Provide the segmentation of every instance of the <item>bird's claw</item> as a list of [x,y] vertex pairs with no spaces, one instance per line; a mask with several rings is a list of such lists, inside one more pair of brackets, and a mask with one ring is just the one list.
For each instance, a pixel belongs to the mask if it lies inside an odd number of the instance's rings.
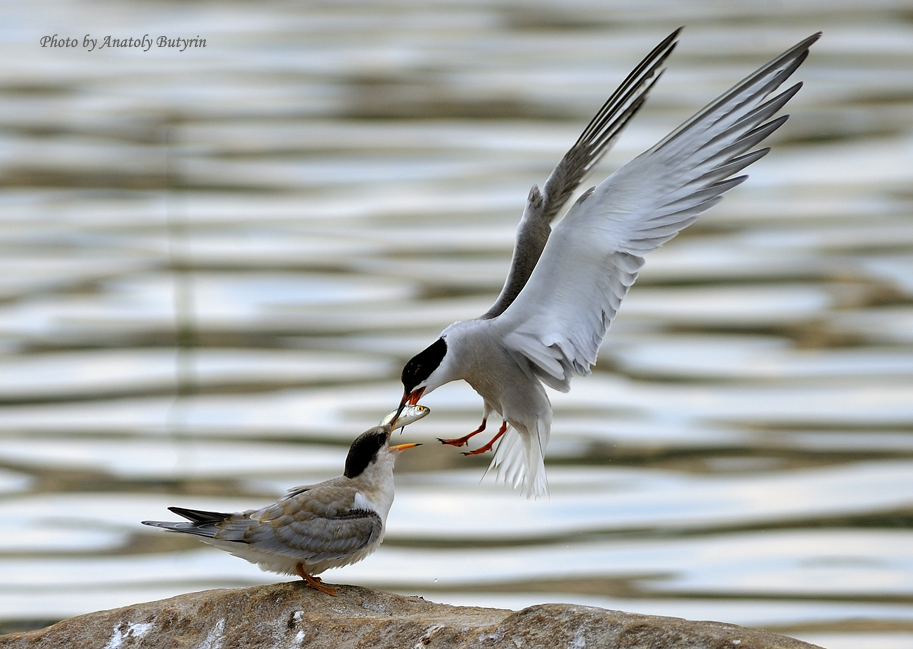
[[332,597],[336,597],[337,588],[322,583],[322,579],[316,576],[312,576],[305,572],[301,563],[296,565],[296,571],[301,578],[306,582],[309,587],[319,591]]
[[482,422],[478,428],[472,432],[460,438],[446,439],[438,438],[439,441],[444,444],[460,447],[464,446],[468,444],[468,440],[485,430],[487,422],[487,419],[483,418]]
[[436,438],[443,444],[451,445],[459,447],[467,445],[468,439],[472,436],[470,435],[461,438],[449,439]]
[[[468,456],[482,454],[492,450],[494,443],[505,434],[508,424],[506,420],[504,420],[498,432],[488,443],[477,449],[472,451],[463,452],[463,456]],[[477,433],[473,433],[468,437]]]

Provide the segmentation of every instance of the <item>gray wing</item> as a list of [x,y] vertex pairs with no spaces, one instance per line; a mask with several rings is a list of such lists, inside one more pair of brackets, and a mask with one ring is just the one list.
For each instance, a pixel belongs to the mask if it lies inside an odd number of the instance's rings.
[[609,149],[628,122],[644,103],[651,89],[661,75],[660,67],[675,48],[681,27],[672,33],[643,59],[605,103],[547,179],[542,191],[535,184],[530,191],[525,209],[518,228],[511,266],[503,288],[496,302],[480,319],[491,319],[501,314],[513,301],[526,284],[542,253],[551,232],[551,223],[586,176]]
[[342,495],[339,488],[314,488],[285,497],[276,503],[260,510],[243,513],[243,519],[224,523],[215,538],[225,540],[241,541],[260,551],[293,556],[313,561],[343,558],[376,541],[382,532],[384,524],[379,515],[371,510],[353,508],[354,492],[348,488]]
[[644,262],[643,256],[674,236],[721,199],[722,194],[746,179],[738,173],[765,154],[767,149],[751,150],[784,123],[786,116],[773,117],[801,87],[799,83],[764,102],[765,98],[790,77],[808,55],[808,48],[819,38],[820,32],[806,39],[761,68],[692,117],[663,140],[607,178],[592,194],[576,203],[556,227],[526,287],[496,322],[507,348],[530,360],[538,377],[557,390],[568,391],[572,374],[587,375],[619,306]]

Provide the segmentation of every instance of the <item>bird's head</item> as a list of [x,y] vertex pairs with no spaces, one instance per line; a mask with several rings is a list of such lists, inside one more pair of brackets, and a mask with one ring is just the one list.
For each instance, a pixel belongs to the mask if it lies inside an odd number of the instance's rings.
[[406,405],[415,405],[424,393],[429,392],[453,379],[447,375],[447,363],[444,362],[449,348],[443,336],[409,360],[404,367],[401,375],[404,391],[399,408],[398,415]]
[[344,476],[353,479],[366,473],[372,466],[377,467],[388,462],[392,471],[392,462],[401,451],[420,445],[413,443],[390,446],[389,442],[392,430],[389,425],[381,425],[368,430],[355,439],[351,445],[346,459]]

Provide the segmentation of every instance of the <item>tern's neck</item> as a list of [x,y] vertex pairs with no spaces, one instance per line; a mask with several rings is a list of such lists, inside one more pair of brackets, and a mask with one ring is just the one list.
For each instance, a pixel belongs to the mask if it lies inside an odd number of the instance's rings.
[[448,352],[436,374],[440,374],[440,383],[434,387],[455,380],[469,380],[478,372],[480,367],[485,367],[492,359],[492,353],[498,354],[490,331],[492,320],[470,320],[456,322],[442,332],[448,345]]
[[394,500],[394,491],[393,468],[395,457],[394,453],[382,449],[376,461],[372,462],[369,466],[359,477],[359,491],[368,502],[369,506],[380,515],[381,519],[385,521]]

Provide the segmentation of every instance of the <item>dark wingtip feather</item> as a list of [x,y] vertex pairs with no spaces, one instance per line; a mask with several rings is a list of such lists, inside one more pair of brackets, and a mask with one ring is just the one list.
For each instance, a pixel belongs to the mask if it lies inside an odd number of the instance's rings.
[[198,510],[194,510],[177,507],[168,507],[168,510],[196,524],[213,523],[221,522],[230,516],[231,514]]

